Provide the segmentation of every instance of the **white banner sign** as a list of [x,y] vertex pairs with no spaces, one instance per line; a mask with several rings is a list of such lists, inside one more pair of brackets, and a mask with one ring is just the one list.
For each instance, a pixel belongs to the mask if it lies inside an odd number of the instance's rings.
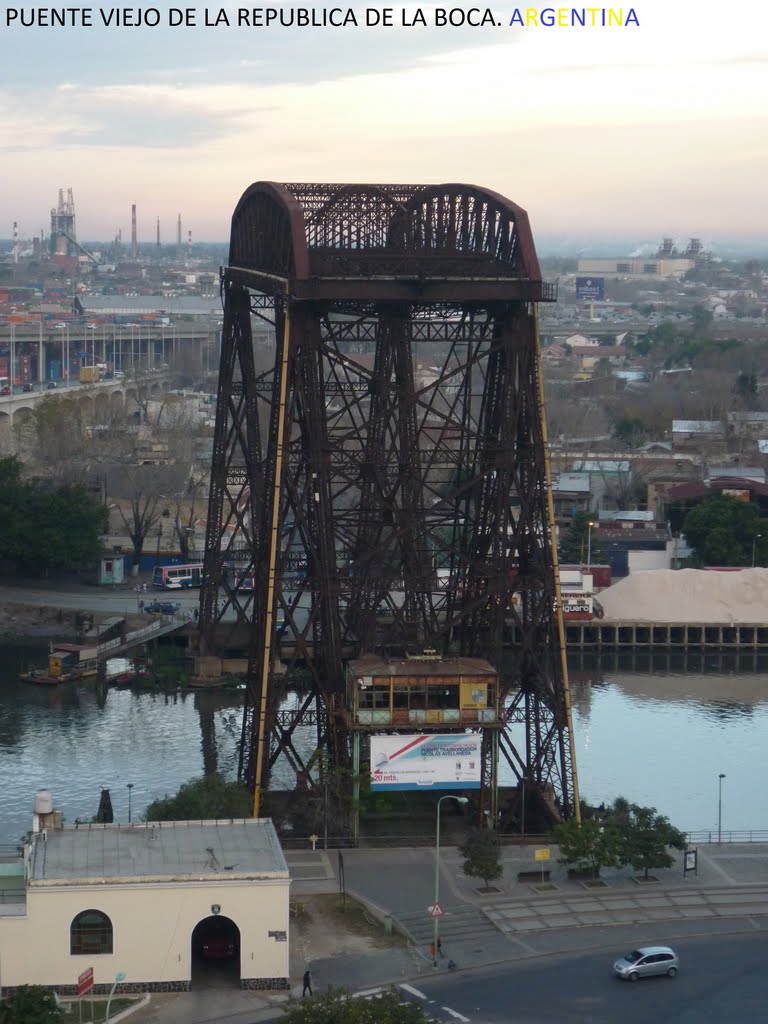
[[455,734],[405,735],[371,735],[371,777],[373,790],[457,789],[479,789],[481,777],[481,752],[482,736],[478,733]]

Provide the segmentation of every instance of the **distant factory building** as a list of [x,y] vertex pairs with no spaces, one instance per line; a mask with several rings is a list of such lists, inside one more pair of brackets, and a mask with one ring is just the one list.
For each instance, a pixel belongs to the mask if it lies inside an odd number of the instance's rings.
[[682,277],[695,266],[695,260],[686,258],[667,258],[647,257],[645,258],[611,258],[579,259],[577,270],[580,275],[597,275],[610,278],[625,277],[634,277],[677,278]]

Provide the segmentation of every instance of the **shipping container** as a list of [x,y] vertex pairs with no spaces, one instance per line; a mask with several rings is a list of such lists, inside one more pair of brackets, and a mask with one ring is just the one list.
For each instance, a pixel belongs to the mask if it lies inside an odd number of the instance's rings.
[[561,573],[571,571],[582,571],[591,573],[592,577],[592,584],[594,589],[602,589],[610,586],[612,581],[612,569],[611,565],[605,564],[597,564],[591,563],[588,570],[585,563],[581,565],[567,564],[560,564]]

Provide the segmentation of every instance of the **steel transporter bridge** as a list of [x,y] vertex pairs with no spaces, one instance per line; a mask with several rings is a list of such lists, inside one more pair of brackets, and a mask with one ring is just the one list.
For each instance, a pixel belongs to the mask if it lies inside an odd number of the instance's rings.
[[[259,814],[275,765],[287,763],[297,790],[328,786],[328,778],[355,777],[373,732],[478,731],[483,735],[479,818],[507,829],[526,813],[530,822],[578,815],[578,797],[558,579],[537,324],[537,304],[555,299],[555,288],[543,282],[526,211],[500,195],[471,185],[280,184],[261,180],[246,189],[232,216],[229,264],[222,272],[224,318],[200,624],[200,656],[213,655],[226,632],[238,627],[248,638],[249,650],[239,774],[254,791],[254,813]],[[498,805],[499,759],[511,768],[513,798]],[[273,341],[254,344],[255,325],[265,321],[274,328]],[[391,679],[378,688],[365,668],[368,657]],[[484,680],[465,700],[465,680]]]

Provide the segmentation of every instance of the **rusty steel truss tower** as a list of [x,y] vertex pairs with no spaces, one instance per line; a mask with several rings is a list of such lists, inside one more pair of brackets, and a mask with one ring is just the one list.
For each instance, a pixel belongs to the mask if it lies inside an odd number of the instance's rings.
[[[257,183],[245,191],[233,214],[229,264],[222,273],[224,316],[200,629],[201,654],[212,653],[223,633],[240,630],[250,641],[239,773],[255,791],[255,810],[277,760],[287,759],[297,785],[314,785],[329,765],[349,766],[350,748],[345,705],[345,661],[364,652],[436,651],[441,656],[485,657],[499,673],[507,726],[494,746],[508,762],[523,794],[537,793],[555,816],[579,815],[557,570],[537,327],[537,302],[555,300],[554,288],[543,283],[526,212],[497,193],[467,185],[345,185]],[[287,681],[298,663],[302,668],[301,696],[286,708]],[[299,727],[313,727],[309,752],[296,741]],[[485,765],[484,786],[495,788],[495,766]]]

